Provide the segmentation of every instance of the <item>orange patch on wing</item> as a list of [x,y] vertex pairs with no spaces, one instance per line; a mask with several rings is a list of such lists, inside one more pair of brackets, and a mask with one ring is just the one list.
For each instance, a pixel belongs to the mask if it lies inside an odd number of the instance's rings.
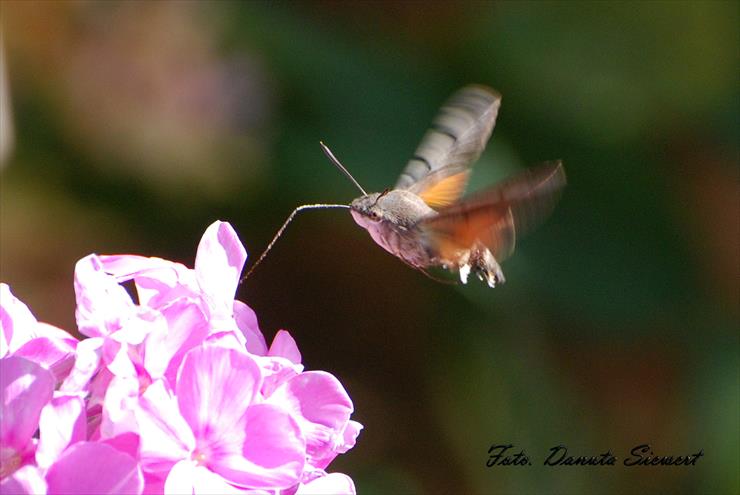
[[419,196],[431,207],[436,209],[448,206],[456,202],[463,193],[467,183],[469,172],[467,170],[445,178],[437,182],[426,189],[420,192]]

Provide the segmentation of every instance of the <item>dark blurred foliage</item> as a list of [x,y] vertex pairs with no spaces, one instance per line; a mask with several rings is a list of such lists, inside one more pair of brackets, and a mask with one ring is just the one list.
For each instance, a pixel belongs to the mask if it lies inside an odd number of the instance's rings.
[[[476,168],[471,187],[482,187],[535,162],[562,157],[570,181],[560,204],[545,226],[522,242],[516,255],[504,265],[508,283],[492,291],[478,284],[457,288],[435,283],[385,253],[342,211],[310,212],[299,218],[237,296],[255,308],[268,340],[278,328],[288,328],[299,343],[307,368],[329,370],[342,380],[356,404],[355,418],[366,426],[355,449],[331,466],[354,477],[360,493],[739,493],[740,381],[739,373],[740,220],[738,210],[738,3],[734,2],[259,2],[13,2],[0,3],[16,146],[2,173],[1,276],[40,319],[74,330],[73,262],[90,252],[148,254],[192,264],[199,235],[215,218],[232,222],[251,254],[258,254],[293,207],[306,202],[348,202],[358,193],[325,159],[317,144],[323,138],[369,191],[391,186],[444,98],[470,81],[489,84],[503,93],[503,105],[492,141]],[[621,459],[637,444],[650,443],[657,455],[681,455],[705,450],[696,467],[542,467],[548,449],[562,442],[572,455],[595,455],[610,449]],[[510,442],[526,449],[535,466],[485,468],[489,445]]]

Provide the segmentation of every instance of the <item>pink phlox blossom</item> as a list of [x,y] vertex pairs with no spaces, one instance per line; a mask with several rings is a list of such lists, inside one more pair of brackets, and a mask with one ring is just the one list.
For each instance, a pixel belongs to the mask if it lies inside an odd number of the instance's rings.
[[305,371],[297,344],[288,332],[280,329],[268,347],[252,308],[234,298],[247,253],[230,224],[217,221],[207,228],[198,247],[193,269],[164,259],[129,255],[88,255],[75,266],[76,318],[79,332],[87,337],[79,342],[63,330],[38,322],[27,307],[12,294],[8,285],[0,283],[0,387],[3,395],[0,428],[0,490],[4,493],[183,493],[196,494],[215,493],[291,495],[356,493],[351,477],[325,471],[333,459],[353,447],[362,425],[350,419],[354,404],[335,376],[323,371]]

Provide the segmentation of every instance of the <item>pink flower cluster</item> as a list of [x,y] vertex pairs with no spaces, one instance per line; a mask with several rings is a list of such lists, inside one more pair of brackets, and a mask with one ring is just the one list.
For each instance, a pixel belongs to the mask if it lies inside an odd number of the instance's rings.
[[[0,284],[0,390],[3,394],[0,421],[0,491],[4,494],[88,493],[103,494],[335,494],[356,493],[349,476],[324,471],[332,460],[352,447],[362,426],[349,418],[354,408],[348,395],[334,375],[320,371],[304,371],[295,341],[286,331],[279,331],[268,348],[253,310],[234,298],[246,253],[231,225],[217,221],[207,229],[198,247],[194,270],[167,260],[130,255],[84,257],[75,268],[76,316],[79,331],[89,338],[79,341],[60,329],[37,321],[25,304],[15,298],[6,284]],[[122,284],[131,281],[139,301],[134,301]]]

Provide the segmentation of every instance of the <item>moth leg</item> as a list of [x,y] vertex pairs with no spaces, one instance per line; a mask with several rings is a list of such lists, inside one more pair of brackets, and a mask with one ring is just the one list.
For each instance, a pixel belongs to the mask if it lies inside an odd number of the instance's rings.
[[455,253],[455,259],[437,259],[436,262],[445,268],[451,271],[457,269],[459,278],[462,284],[466,284],[471,273],[473,273],[482,281],[484,281],[492,288],[505,282],[505,278],[502,269],[489,248],[479,241],[476,241],[473,246],[466,250],[460,250]]
[[471,269],[470,259],[472,251],[468,250],[463,253],[460,256],[457,263],[458,267],[458,272],[460,279],[463,284],[467,284],[467,282]]
[[440,278],[435,276],[424,269],[422,268],[417,267],[416,269],[420,271],[429,278],[437,282],[438,282],[450,285],[458,285],[458,282],[453,279],[454,280]]
[[443,279],[435,276],[423,268],[415,265],[400,257],[398,258],[408,266],[412,268],[419,271],[432,280],[450,285],[457,285],[457,281],[447,279]]
[[480,243],[476,243],[470,251],[470,261],[468,266],[472,265],[472,271],[477,275],[480,280],[485,281],[492,288],[505,282],[505,278],[502,270],[499,264],[494,257],[489,249]]

